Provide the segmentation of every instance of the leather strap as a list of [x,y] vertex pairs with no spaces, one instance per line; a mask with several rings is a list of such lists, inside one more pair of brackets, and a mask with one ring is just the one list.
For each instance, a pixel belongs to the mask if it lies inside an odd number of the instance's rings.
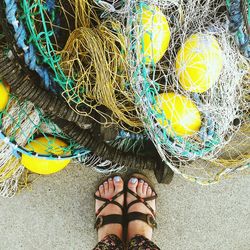
[[103,198],[98,196],[95,193],[94,195],[95,199],[99,200],[104,202],[102,206],[96,211],[96,215],[97,217],[100,213],[107,205],[112,204],[116,205],[121,208],[122,212],[124,212],[124,208],[121,204],[116,201],[115,200],[119,197],[124,194],[125,191],[123,190],[121,191],[115,195],[110,199]]
[[131,202],[127,205],[127,210],[133,205],[137,203],[142,203],[149,209],[151,213],[155,216],[155,212],[151,206],[146,202],[152,200],[153,200],[157,198],[157,196],[156,192],[154,196],[151,196],[146,198],[142,198],[137,194],[131,190],[129,189],[127,189],[127,193],[128,192],[134,196],[135,198],[136,196],[136,200],[135,200]]
[[96,220],[94,228],[97,229],[98,229],[103,226],[109,224],[119,224],[123,225],[123,215],[113,214],[105,216],[100,216],[96,218]]
[[130,221],[139,220],[144,221],[146,223],[151,227],[153,228],[157,228],[157,224],[154,218],[151,214],[146,214],[139,212],[132,212],[127,214],[127,218],[128,224]]

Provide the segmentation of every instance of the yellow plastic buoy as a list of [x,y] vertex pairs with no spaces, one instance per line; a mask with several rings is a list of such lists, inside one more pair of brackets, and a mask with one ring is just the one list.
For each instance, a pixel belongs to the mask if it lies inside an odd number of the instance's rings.
[[2,112],[5,108],[8,102],[9,98],[10,87],[9,86],[5,81],[0,80],[0,112]]
[[177,94],[170,92],[172,93],[167,93],[159,94],[156,98],[156,110],[159,112],[163,111],[164,119],[158,118],[157,119],[160,124],[168,129],[168,134],[173,135],[184,136],[188,136],[192,135],[198,131],[199,131],[201,124],[201,117],[200,113],[198,109],[192,100],[182,95]]
[[[38,158],[33,156],[29,156],[24,154],[22,156],[22,163],[26,168],[35,173],[47,175],[47,174],[51,174],[59,171],[66,167],[70,162],[70,159],[62,159],[64,160],[56,159],[50,160]],[[63,149],[68,146],[67,145],[67,144],[61,140],[51,137],[41,137],[36,139],[29,143],[26,147],[26,149],[31,150],[37,153],[42,154],[51,154],[60,156],[64,153]]]
[[139,54],[143,55],[146,64],[152,63],[156,63],[162,58],[166,51],[168,47],[171,35],[167,19],[166,18],[159,8],[153,5],[145,5],[137,9],[137,21],[140,26],[138,30],[143,33],[139,38],[141,42],[140,46],[140,50]]
[[176,71],[179,81],[184,89],[189,91],[198,93],[202,93],[206,91],[215,84],[218,80],[223,67],[223,54],[221,49],[215,37],[207,34],[198,33],[190,36],[178,52],[176,60]]

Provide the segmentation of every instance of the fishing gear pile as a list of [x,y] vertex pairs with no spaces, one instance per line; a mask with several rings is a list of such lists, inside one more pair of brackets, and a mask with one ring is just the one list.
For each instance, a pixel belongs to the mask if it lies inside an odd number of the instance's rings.
[[27,181],[27,173],[50,174],[57,172],[66,167],[74,159],[102,173],[108,174],[114,172],[123,171],[128,167],[154,170],[158,182],[170,183],[175,173],[190,181],[205,185],[212,184],[238,173],[248,173],[250,164],[249,146],[250,142],[249,107],[250,61],[250,1],[211,0],[205,1],[197,0],[109,1],[75,0],[71,1],[51,0],[5,0],[0,5],[1,14],[0,35],[0,119],[0,195],[11,198]]

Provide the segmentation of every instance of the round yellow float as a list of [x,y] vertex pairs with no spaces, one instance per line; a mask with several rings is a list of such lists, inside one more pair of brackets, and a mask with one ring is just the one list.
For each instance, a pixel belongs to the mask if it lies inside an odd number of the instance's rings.
[[188,136],[192,135],[198,131],[199,131],[201,124],[201,117],[200,113],[198,109],[192,100],[182,95],[176,94],[172,92],[168,93],[159,94],[156,98],[156,110],[159,112],[163,111],[164,119],[157,118],[158,122],[164,127],[168,128],[168,134],[173,135],[184,136]]
[[178,52],[176,60],[176,72],[180,83],[184,89],[189,91],[198,93],[202,93],[206,91],[214,85],[218,80],[223,67],[223,54],[221,49],[215,37],[207,34],[198,33],[190,36]]
[[[33,156],[29,156],[24,154],[22,156],[22,163],[26,168],[35,173],[47,175],[47,174],[51,174],[59,171],[66,167],[70,162],[70,159],[64,159],[62,160],[58,159],[54,159],[50,160],[38,158]],[[26,147],[26,149],[31,150],[37,153],[41,154],[45,154],[51,155],[51,154],[59,156],[63,154],[64,154],[64,148],[67,147],[67,144],[61,140],[51,137],[41,137],[36,139],[29,143]]]
[[157,63],[161,59],[165,53],[168,47],[170,39],[170,31],[167,19],[166,18],[159,8],[153,5],[145,5],[137,9],[137,21],[140,27],[137,31],[142,32],[142,36],[139,37],[140,41],[140,52],[137,52],[144,56],[144,62],[147,64],[153,63]]
[[9,86],[5,81],[0,80],[0,112],[2,112],[5,108],[8,102],[9,98],[10,87]]

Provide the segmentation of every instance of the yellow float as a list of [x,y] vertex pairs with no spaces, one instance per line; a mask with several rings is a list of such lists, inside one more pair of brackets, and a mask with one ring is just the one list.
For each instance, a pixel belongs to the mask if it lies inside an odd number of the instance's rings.
[[140,27],[139,27],[138,31],[143,33],[139,35],[140,43],[140,50],[138,53],[144,56],[144,62],[147,64],[153,63],[157,63],[161,59],[165,53],[168,47],[171,35],[167,19],[166,18],[159,8],[153,5],[148,5],[144,4],[139,8],[137,10],[137,21]]
[[[22,156],[22,163],[26,168],[35,173],[42,174],[46,175],[54,173],[59,171],[66,167],[70,162],[70,159],[64,159],[62,160],[58,159],[54,159],[50,160],[38,158],[33,156],[29,156],[24,154]],[[51,155],[51,154],[59,156],[63,154],[64,154],[64,148],[67,147],[67,144],[61,140],[51,137],[41,137],[36,139],[29,143],[26,147],[26,149],[33,151],[39,154]]]
[[8,102],[9,98],[10,87],[9,86],[5,81],[0,80],[0,112],[2,112],[5,108]]
[[160,124],[162,126],[166,128],[169,135],[188,136],[195,134],[200,129],[201,123],[201,116],[199,111],[194,102],[190,99],[182,95],[171,92],[172,93],[167,93],[159,94],[156,98],[156,108],[157,112],[163,111],[163,119],[157,118],[157,120]]
[[198,93],[202,93],[206,91],[214,85],[218,80],[223,67],[223,54],[219,44],[214,36],[206,34],[198,33],[190,36],[178,52],[176,60],[176,72],[180,83],[185,90]]

